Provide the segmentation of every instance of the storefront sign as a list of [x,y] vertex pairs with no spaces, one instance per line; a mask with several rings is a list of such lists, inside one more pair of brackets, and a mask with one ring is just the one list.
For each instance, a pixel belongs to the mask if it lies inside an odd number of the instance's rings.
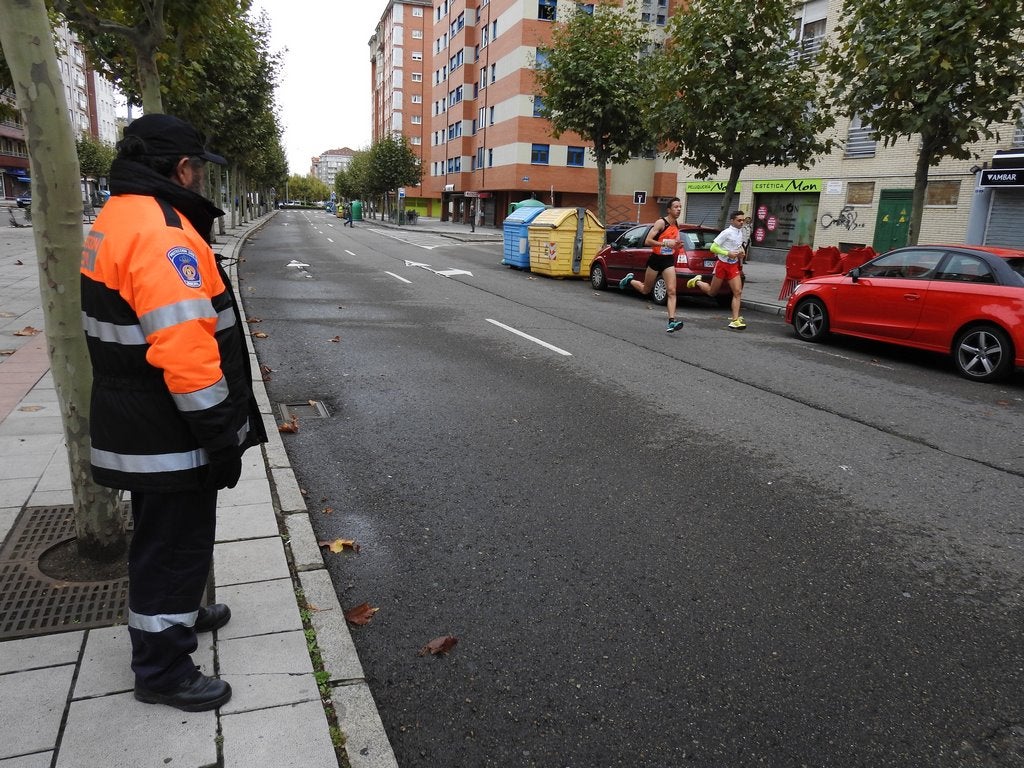
[[981,172],[981,178],[979,183],[981,187],[1017,187],[1024,186],[1024,169],[986,169]]
[[753,181],[753,190],[754,194],[773,193],[785,193],[822,192],[822,179],[780,179],[778,180],[769,180]]
[[[694,181],[686,183],[685,190],[687,194],[704,193],[724,193],[727,188],[727,181]],[[738,181],[734,191],[738,194],[741,190],[741,185]]]

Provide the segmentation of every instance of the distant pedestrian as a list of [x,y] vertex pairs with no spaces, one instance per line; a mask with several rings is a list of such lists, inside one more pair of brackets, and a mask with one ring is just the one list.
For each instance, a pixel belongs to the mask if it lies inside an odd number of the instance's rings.
[[200,673],[190,655],[197,649],[197,633],[220,629],[232,616],[226,604],[201,605],[212,562],[218,489],[235,487],[240,475],[242,452],[266,440],[262,418],[251,387],[252,376],[242,323],[234,294],[208,243],[214,221],[225,213],[204,197],[207,161],[226,165],[225,159],[206,150],[201,135],[188,123],[166,114],[148,113],[126,127],[110,172],[111,198],[99,214],[83,246],[81,276],[83,323],[93,370],[90,421],[92,475],[99,485],[130,491],[134,531],[129,553],[128,631],[131,639],[136,700],[192,711],[212,710],[231,699],[229,683]]
[[729,226],[716,237],[710,248],[717,257],[713,278],[709,286],[699,275],[687,281],[687,287],[700,289],[705,295],[712,297],[718,294],[723,284],[727,284],[732,293],[731,304],[731,318],[727,327],[731,330],[743,330],[747,327],[744,318],[740,315],[743,284],[742,277],[742,263],[745,258],[743,227],[746,219],[743,211],[737,210],[732,213]]
[[634,273],[627,274],[619,283],[619,288],[623,290],[630,286],[645,296],[650,294],[660,274],[666,283],[668,320],[666,331],[672,334],[683,325],[683,320],[676,320],[676,277],[675,266],[678,254],[682,246],[678,225],[678,218],[683,210],[680,198],[676,197],[670,200],[667,206],[665,215],[652,225],[645,242],[652,250],[648,259],[643,282],[636,280]]
[[348,226],[354,228],[352,205],[350,203],[346,203],[343,210],[345,221],[344,226]]

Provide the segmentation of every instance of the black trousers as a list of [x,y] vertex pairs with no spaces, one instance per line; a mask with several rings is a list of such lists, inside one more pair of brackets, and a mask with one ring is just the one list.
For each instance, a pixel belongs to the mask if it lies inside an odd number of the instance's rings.
[[131,498],[134,532],[129,551],[129,632],[132,643],[132,666],[137,684],[154,691],[168,690],[196,673],[190,654],[197,649],[197,641],[194,625],[211,568],[215,533],[217,490],[173,493],[132,492]]

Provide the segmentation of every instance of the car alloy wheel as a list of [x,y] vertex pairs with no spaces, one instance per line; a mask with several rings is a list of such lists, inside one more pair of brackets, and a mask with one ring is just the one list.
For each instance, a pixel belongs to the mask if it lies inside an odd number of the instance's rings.
[[966,378],[980,382],[995,381],[1008,375],[1013,365],[1013,351],[1009,338],[1003,330],[994,325],[983,325],[966,329],[958,334],[954,343],[954,358],[959,373]]
[[603,290],[607,288],[607,279],[603,268],[600,263],[594,263],[591,264],[590,273],[590,280],[591,284],[595,290]]
[[818,298],[809,298],[798,304],[794,311],[793,320],[793,326],[796,333],[802,339],[813,342],[821,341],[828,334],[828,314],[824,305]]
[[667,302],[667,286],[664,278],[659,276],[656,281],[652,289],[651,295],[654,302],[659,305],[665,305]]

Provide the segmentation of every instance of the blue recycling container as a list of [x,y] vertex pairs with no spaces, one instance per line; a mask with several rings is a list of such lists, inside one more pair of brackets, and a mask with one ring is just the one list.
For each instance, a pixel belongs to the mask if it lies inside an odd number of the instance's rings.
[[529,248],[529,224],[539,215],[544,212],[545,207],[541,206],[526,206],[520,207],[508,215],[503,224],[503,255],[502,264],[521,269],[529,269],[530,265]]

